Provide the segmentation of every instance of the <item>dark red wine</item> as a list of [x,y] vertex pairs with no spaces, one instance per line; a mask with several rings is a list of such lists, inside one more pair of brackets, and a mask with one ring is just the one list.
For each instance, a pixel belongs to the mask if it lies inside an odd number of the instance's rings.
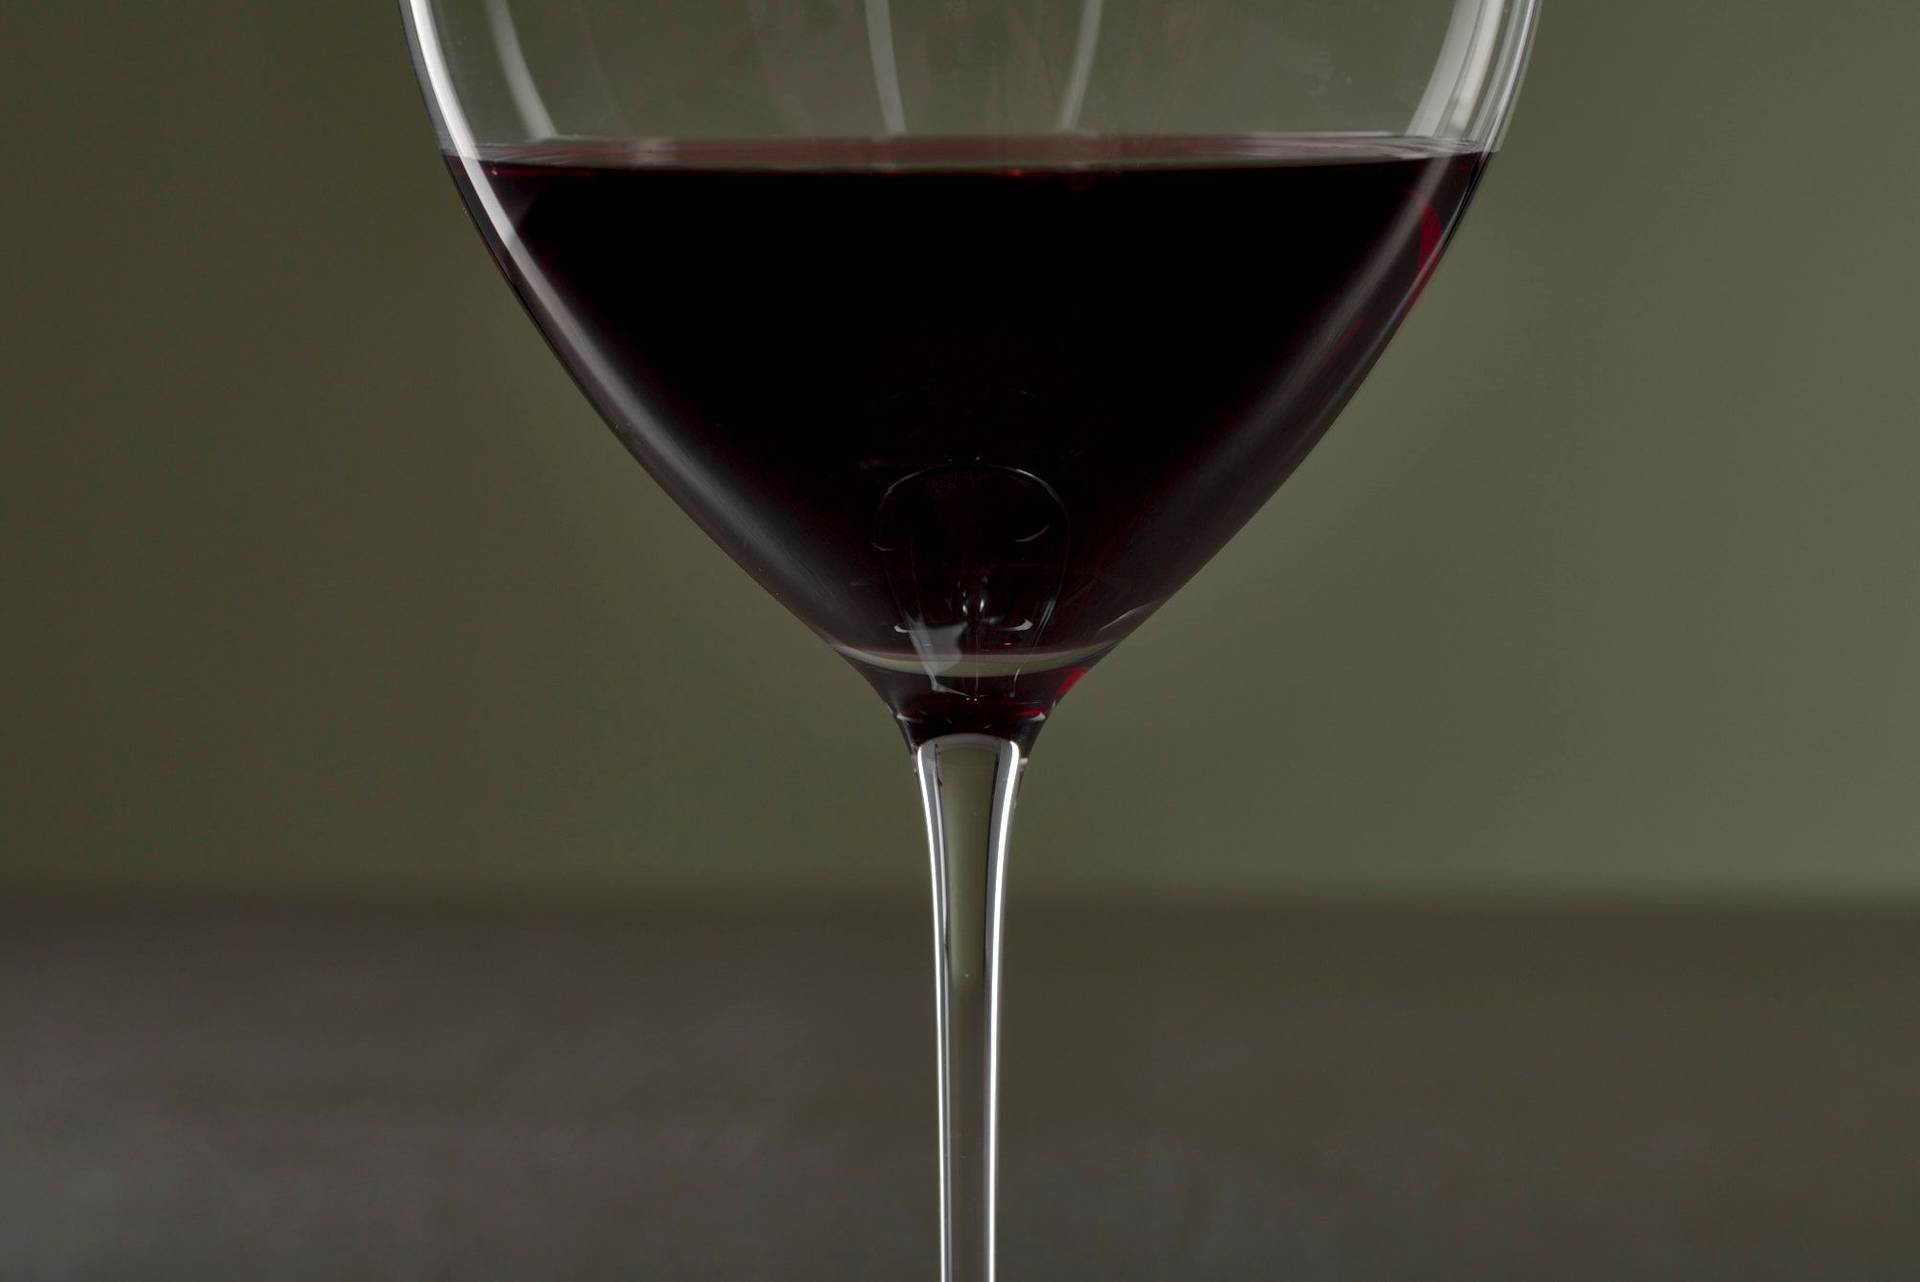
[[542,146],[449,163],[504,269],[563,361],[633,453],[693,518],[772,593],[855,663],[897,713],[911,740],[966,729],[1030,739],[1066,688],[1194,573],[1274,491],[1346,402],[1418,292],[1480,176],[1486,157],[1408,141],[1288,139],[1025,143],[960,141],[629,149]]

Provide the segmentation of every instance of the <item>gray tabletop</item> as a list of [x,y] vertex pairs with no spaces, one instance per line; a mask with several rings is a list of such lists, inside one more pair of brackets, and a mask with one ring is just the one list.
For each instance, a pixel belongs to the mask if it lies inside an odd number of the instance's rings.
[[[934,1200],[929,951],[919,908],[573,911],[15,897],[0,909],[0,1277],[10,1282],[94,1279],[904,1279],[931,1275]],[[1020,1279],[1910,1279],[1920,1275],[1920,917],[1893,912],[1358,908],[1081,910],[1010,906],[1004,1116],[1002,1276]]]

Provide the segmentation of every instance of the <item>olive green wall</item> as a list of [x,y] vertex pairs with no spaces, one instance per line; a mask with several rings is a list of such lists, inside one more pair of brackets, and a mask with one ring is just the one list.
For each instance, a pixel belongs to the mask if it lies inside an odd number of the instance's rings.
[[[391,4],[28,2],[0,34],[4,291],[0,293],[0,877],[118,882],[231,883],[509,893],[915,892],[923,874],[905,758],[883,711],[852,673],[755,589],[660,496],[580,401],[490,268],[437,162]],[[1526,96],[1473,219],[1405,332],[1330,439],[1243,537],[1068,701],[1030,770],[1015,881],[1025,889],[1296,891],[1840,894],[1920,891],[1920,441],[1914,343],[1920,331],[1920,171],[1909,152],[1920,9],[1893,1],[1549,0]]]

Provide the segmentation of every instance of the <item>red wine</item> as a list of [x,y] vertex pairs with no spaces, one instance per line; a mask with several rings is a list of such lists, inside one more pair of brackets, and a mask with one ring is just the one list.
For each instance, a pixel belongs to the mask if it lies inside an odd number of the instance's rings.
[[1030,740],[1065,689],[1203,565],[1296,466],[1357,386],[1426,280],[1487,159],[1404,139],[951,141],[638,148],[546,145],[448,162],[508,277],[574,377],[653,477],[756,579],[860,668],[894,709],[911,741],[966,729]]

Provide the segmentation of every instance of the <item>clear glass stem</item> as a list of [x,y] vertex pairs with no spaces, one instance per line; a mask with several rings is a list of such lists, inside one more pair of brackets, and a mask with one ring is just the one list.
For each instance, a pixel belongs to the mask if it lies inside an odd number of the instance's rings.
[[1001,922],[1008,836],[1024,756],[1016,744],[986,735],[954,733],[920,744],[914,756],[927,822],[933,899],[940,1153],[941,1282],[992,1282],[994,1275],[997,1150],[997,1084]]

